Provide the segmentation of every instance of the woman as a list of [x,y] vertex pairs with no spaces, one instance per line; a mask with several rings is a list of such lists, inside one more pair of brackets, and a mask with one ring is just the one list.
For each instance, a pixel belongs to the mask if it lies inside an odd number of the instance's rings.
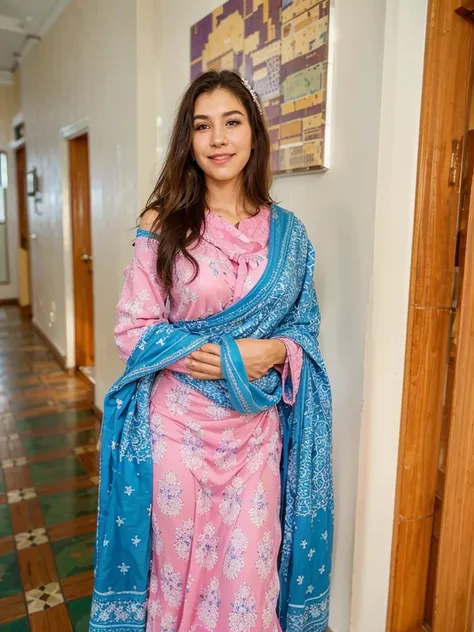
[[301,222],[272,203],[270,195],[270,142],[259,97],[236,72],[214,70],[198,77],[186,91],[178,112],[165,165],[140,221],[133,260],[126,271],[115,333],[116,343],[128,368],[106,397],[103,428],[95,586],[90,630],[170,632],[322,631],[327,628],[332,534],[331,417],[329,384],[317,344],[319,316],[313,284],[314,253]]

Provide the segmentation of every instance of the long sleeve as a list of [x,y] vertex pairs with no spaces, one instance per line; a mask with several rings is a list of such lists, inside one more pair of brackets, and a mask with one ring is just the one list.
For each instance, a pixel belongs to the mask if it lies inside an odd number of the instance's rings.
[[301,346],[291,339],[283,337],[278,337],[285,345],[287,351],[287,355],[285,363],[277,368],[282,373],[283,399],[284,402],[290,405],[294,404],[299,387],[300,380],[303,361],[303,352]]
[[138,341],[143,334],[146,328],[158,322],[167,322],[166,313],[166,306],[168,294],[157,275],[156,270],[156,255],[158,242],[145,236],[138,236],[135,242],[133,259],[124,272],[125,281],[117,308],[117,319],[114,334],[120,357],[126,362]]

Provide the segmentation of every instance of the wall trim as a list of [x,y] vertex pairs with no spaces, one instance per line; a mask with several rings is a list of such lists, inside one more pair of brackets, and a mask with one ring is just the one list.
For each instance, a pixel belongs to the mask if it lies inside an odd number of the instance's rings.
[[0,307],[9,306],[19,306],[18,298],[9,298],[5,299],[0,299]]
[[40,327],[37,322],[33,318],[32,323],[33,329],[39,336],[43,341],[51,352],[63,371],[68,375],[75,375],[75,368],[67,368],[66,363],[66,357],[62,354],[51,340],[47,335]]

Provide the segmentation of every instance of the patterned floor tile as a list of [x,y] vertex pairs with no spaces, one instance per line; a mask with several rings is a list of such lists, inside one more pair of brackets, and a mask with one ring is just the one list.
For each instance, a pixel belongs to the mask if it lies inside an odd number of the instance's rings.
[[49,543],[45,543],[37,546],[23,549],[17,552],[19,568],[24,590],[26,592],[40,586],[44,586],[58,581],[58,576],[53,554]]
[[91,483],[92,481],[95,485],[99,485],[99,476],[97,475],[90,477]]
[[10,514],[8,505],[0,505],[0,538],[3,538],[12,534],[12,530],[10,518]]
[[14,534],[28,531],[34,529],[44,527],[43,519],[39,503],[38,498],[34,498],[34,499],[10,505],[10,514]]
[[3,494],[5,490],[4,479],[2,470],[0,468],[0,494]]
[[94,415],[93,411],[89,409],[85,410],[74,410],[58,413],[50,412],[49,414],[15,420],[17,427],[20,432],[42,428],[56,427],[57,428],[74,427],[80,420],[93,417]]
[[39,485],[65,479],[87,475],[87,473],[79,460],[74,456],[56,460],[36,463],[31,464],[30,468],[32,477],[35,485]]
[[27,460],[26,457],[19,457],[19,458],[3,460],[1,464],[4,469],[22,466],[27,464]]
[[53,608],[39,612],[33,613],[30,617],[31,632],[73,632],[67,609],[65,604],[61,604]]
[[0,443],[5,443],[11,441],[17,440],[19,439],[19,435],[16,433],[12,433],[5,436],[0,436]]
[[8,468],[4,470],[4,479],[6,491],[12,491],[18,489],[33,487],[33,482],[28,464],[21,466]]
[[88,632],[89,619],[91,607],[91,597],[87,597],[70,602],[67,607],[73,627],[74,632]]
[[69,602],[84,597],[88,597],[92,595],[93,591],[93,583],[94,575],[92,570],[76,574],[66,578],[62,578],[60,581],[64,598],[66,602]]
[[55,582],[52,582],[25,592],[28,610],[30,614],[58,606],[64,602],[59,583]]
[[38,437],[24,437],[22,442],[26,455],[35,454],[41,452],[48,452],[68,447],[70,443],[66,434],[55,434],[53,435]]
[[[16,622],[26,621],[24,620],[27,615],[24,593],[22,592],[9,597],[0,598],[0,631],[22,630],[21,626],[16,628],[13,626],[20,624]],[[22,628],[27,630],[29,628]]]
[[48,537],[45,528],[39,528],[20,533],[14,535],[17,549],[19,550],[42,544],[48,542]]
[[77,518],[91,514],[95,514],[97,509],[97,487],[93,487],[76,491],[74,495],[69,493],[65,493],[41,496],[39,498],[42,511],[47,526],[53,525],[60,522],[71,521]]
[[22,592],[23,588],[20,576],[16,553],[15,552],[11,552],[0,556],[0,598],[11,596],[16,594]]
[[23,489],[14,490],[7,492],[7,502],[10,504],[21,502],[26,500],[30,500],[36,497],[36,492],[34,488],[25,488]]
[[93,566],[93,562],[95,539],[95,533],[90,533],[50,543],[52,548],[60,578],[69,577],[74,574],[92,570]]

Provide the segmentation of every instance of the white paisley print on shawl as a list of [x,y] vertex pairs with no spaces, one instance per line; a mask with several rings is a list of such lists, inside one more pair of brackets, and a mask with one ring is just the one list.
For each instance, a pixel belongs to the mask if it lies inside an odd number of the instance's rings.
[[175,608],[179,607],[181,603],[183,595],[183,581],[180,573],[174,570],[173,566],[170,562],[166,562],[161,569],[160,576],[160,585],[165,601],[171,606]]
[[229,579],[235,579],[243,568],[244,566],[244,554],[248,546],[248,538],[240,528],[237,528],[234,532],[229,543],[224,560],[224,575]]
[[274,432],[270,438],[268,444],[268,454],[267,463],[270,469],[275,476],[279,476],[280,462],[281,455],[280,446],[280,437],[278,432]]
[[166,451],[166,445],[163,421],[162,417],[157,413],[153,413],[150,420],[150,424],[152,444],[152,459],[154,463],[158,463],[163,457]]
[[238,449],[242,440],[234,438],[234,432],[232,429],[228,429],[221,432],[221,437],[214,456],[214,462],[216,466],[227,471],[233,468],[237,463],[237,455]]
[[197,607],[197,613],[199,618],[209,630],[213,630],[216,628],[219,617],[219,608],[221,603],[219,582],[216,577],[212,577],[209,583],[201,590]]
[[272,566],[273,550],[273,542],[270,530],[264,533],[263,538],[257,544],[257,559],[255,564],[259,576],[263,579],[268,577]]
[[190,407],[190,395],[191,391],[190,387],[180,382],[176,386],[168,391],[166,395],[167,405],[168,409],[173,416],[187,414]]
[[194,521],[191,519],[186,519],[180,526],[176,528],[176,538],[174,546],[175,550],[180,558],[184,560],[189,558],[190,551],[193,537]]
[[225,524],[231,524],[236,520],[240,513],[242,505],[242,494],[244,490],[244,485],[242,479],[238,476],[232,477],[232,482],[224,489],[221,500],[219,504],[219,512],[222,517]]
[[156,594],[158,591],[158,578],[155,572],[153,570],[150,575],[149,589],[151,594]]
[[181,457],[187,468],[191,470],[196,470],[201,468],[205,457],[204,442],[204,432],[197,422],[189,421],[187,423],[188,427],[184,430],[183,437],[181,441],[180,451]]
[[262,621],[265,630],[271,625],[275,615],[276,608],[279,592],[279,580],[278,575],[276,572],[265,595],[265,605],[262,614]]
[[235,595],[231,604],[232,609],[228,618],[230,632],[248,632],[255,627],[257,619],[257,609],[255,596],[252,592],[249,584],[244,583]]
[[264,488],[262,481],[259,481],[253,498],[251,502],[252,505],[249,511],[250,518],[253,524],[258,527],[262,526],[268,516],[268,495]]
[[206,414],[208,418],[217,421],[219,421],[229,417],[231,413],[229,410],[225,409],[214,403],[206,407]]
[[157,498],[158,505],[164,515],[178,516],[183,506],[183,501],[181,497],[183,492],[178,476],[173,472],[167,472],[164,479],[159,480],[158,500]]
[[[175,295],[179,297],[179,303],[174,310],[174,316],[176,317],[180,316],[186,306],[190,303],[198,300],[198,294],[189,288],[186,284],[191,280],[194,270],[187,264],[183,265],[175,265],[174,268],[175,290]],[[180,264],[184,259],[180,256]]]
[[197,563],[208,570],[212,570],[217,562],[218,556],[218,550],[219,536],[216,535],[214,525],[211,523],[206,523],[203,533],[199,535],[196,548],[195,555]]

